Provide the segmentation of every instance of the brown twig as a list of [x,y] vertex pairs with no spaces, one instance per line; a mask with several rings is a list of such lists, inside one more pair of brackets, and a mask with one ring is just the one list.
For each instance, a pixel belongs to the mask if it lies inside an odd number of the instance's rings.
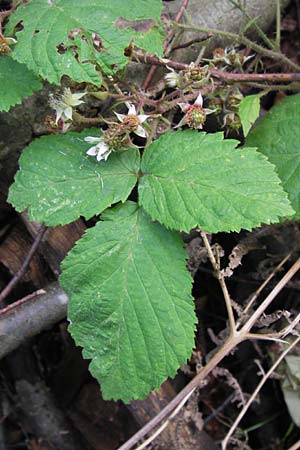
[[[250,74],[244,73],[235,73],[225,72],[221,70],[212,68],[210,72],[212,76],[220,80],[228,82],[252,82],[256,81],[261,82],[285,82],[300,82],[300,72],[278,73],[270,73],[258,74],[254,73]],[[176,70],[180,71],[184,70],[188,70],[190,66],[187,64],[165,58],[160,58],[154,55],[146,53],[141,50],[135,49],[132,54],[132,58],[142,63],[152,64],[158,66],[170,67]]]
[[261,55],[288,65],[292,69],[296,71],[300,71],[300,66],[288,58],[283,53],[268,49],[260,45],[243,35],[238,34],[221,30],[194,26],[192,25],[185,25],[172,22],[176,27],[183,30],[196,31],[207,34],[210,33],[214,35],[220,36],[231,39],[245,46],[250,48],[256,52]]
[[210,37],[209,35],[202,38],[198,38],[192,39],[188,41],[184,42],[172,47],[172,51],[173,51],[189,47],[190,46],[197,43],[201,43],[209,39]]
[[40,289],[36,291],[11,304],[7,306],[4,308],[0,309],[0,317],[5,315],[6,314],[10,311],[16,308],[20,308],[20,306],[29,301],[30,301],[38,296],[42,294],[44,294],[47,292],[43,289]]
[[45,233],[46,229],[45,225],[41,225],[41,226],[33,243],[28,253],[28,254],[19,270],[17,272],[0,294],[0,304],[6,298],[15,286],[20,280],[23,276],[26,271],[28,266],[42,239]]
[[214,255],[211,247],[208,240],[205,232],[200,231],[201,236],[205,247],[207,251],[209,259],[213,267],[216,276],[219,282],[225,301],[228,317],[229,318],[230,334],[234,335],[236,331],[236,325],[231,301],[229,293],[224,279],[224,275],[221,273],[219,265]]
[[[146,91],[150,85],[151,81],[154,76],[157,69],[157,65],[152,65],[142,86],[142,90]],[[175,18],[175,22],[178,23],[180,20],[184,12],[188,5],[189,1],[190,0],[183,0],[180,8]],[[168,56],[167,47],[173,31],[171,28],[167,33],[164,45],[165,55]]]

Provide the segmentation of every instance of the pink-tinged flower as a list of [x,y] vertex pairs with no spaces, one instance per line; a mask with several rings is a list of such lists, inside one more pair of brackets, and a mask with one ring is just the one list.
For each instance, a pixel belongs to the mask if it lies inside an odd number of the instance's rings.
[[132,132],[141,137],[146,138],[147,134],[146,130],[142,127],[142,123],[146,121],[149,116],[150,115],[145,115],[141,114],[137,115],[136,109],[134,105],[126,101],[126,105],[128,109],[128,112],[125,116],[125,114],[120,114],[115,112],[115,114],[124,127],[126,131]]
[[97,161],[101,161],[102,160],[106,161],[112,150],[109,146],[104,140],[103,137],[93,137],[89,136],[84,138],[85,141],[88,142],[92,143],[96,143],[96,145],[92,146],[86,153],[90,156],[96,156]]
[[194,104],[190,105],[189,103],[179,103],[181,110],[185,113],[182,119],[175,128],[185,125],[189,126],[191,128],[198,129],[202,129],[204,124],[206,120],[206,116],[214,112],[214,110],[203,108],[203,99],[201,93],[200,93],[194,103]]

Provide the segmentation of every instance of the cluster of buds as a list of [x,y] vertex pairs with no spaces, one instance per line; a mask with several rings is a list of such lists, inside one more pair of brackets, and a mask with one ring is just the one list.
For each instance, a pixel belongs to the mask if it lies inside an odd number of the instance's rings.
[[203,86],[207,84],[210,78],[210,73],[208,65],[204,66],[197,66],[192,62],[189,67],[183,74],[183,80],[185,84],[189,84],[193,83],[193,85],[197,88],[203,87]]
[[255,55],[251,55],[246,57],[243,52],[239,52],[234,49],[235,48],[226,47],[225,49],[221,48],[216,48],[213,52],[213,57],[212,61],[215,65],[216,64],[220,63],[235,67],[241,68],[246,62],[254,56]]
[[210,73],[208,65],[204,66],[197,66],[193,63],[191,63],[188,69],[184,71],[177,73],[176,71],[169,67],[168,68],[170,72],[165,75],[166,85],[171,88],[175,88],[178,87],[183,88],[188,86],[192,84],[194,88],[200,88],[204,86],[209,82],[210,78]]
[[203,108],[203,99],[201,93],[200,93],[194,103],[194,104],[190,105],[189,103],[179,103],[180,108],[184,112],[184,116],[175,128],[185,125],[191,128],[196,129],[202,129],[204,124],[206,120],[207,115],[215,112],[214,110]]
[[149,116],[142,114],[137,114],[135,106],[133,104],[126,102],[126,105],[128,109],[128,113],[125,115],[114,112],[120,123],[110,122],[107,130],[104,131],[101,137],[92,137],[90,136],[83,139],[87,142],[96,144],[87,150],[87,154],[90,156],[96,156],[97,161],[106,160],[112,152],[125,147],[135,147],[130,138],[130,133],[133,133],[140,137],[147,138],[147,131],[143,128],[142,123],[146,121]]
[[15,44],[17,42],[14,38],[6,37],[4,37],[0,32],[0,56],[9,53],[11,50],[11,45]]
[[55,125],[60,125],[61,123],[61,128],[63,132],[67,131],[73,119],[73,108],[85,102],[81,98],[86,95],[86,92],[82,93],[72,93],[70,88],[65,88],[62,95],[58,96],[54,96],[53,94],[50,94],[49,103],[52,108],[56,111]]

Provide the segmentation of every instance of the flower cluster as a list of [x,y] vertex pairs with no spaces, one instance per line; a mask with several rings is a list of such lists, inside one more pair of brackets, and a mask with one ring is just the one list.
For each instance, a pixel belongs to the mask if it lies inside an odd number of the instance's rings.
[[238,52],[235,48],[227,47],[225,49],[221,48],[216,48],[213,52],[213,63],[217,64],[218,63],[224,63],[227,65],[240,68],[250,59],[255,55],[250,55],[246,57],[243,53],[244,52]]
[[126,105],[128,109],[128,114],[123,114],[115,113],[119,121],[119,123],[112,122],[107,130],[104,131],[101,137],[93,137],[89,136],[84,139],[87,142],[94,143],[97,144],[88,149],[87,154],[90,156],[95,156],[98,162],[102,160],[106,161],[110,154],[118,148],[134,146],[131,141],[129,134],[132,132],[138,136],[145,138],[147,137],[147,133],[142,124],[146,121],[149,116],[142,114],[137,114],[135,106],[133,104],[126,102]]
[[65,131],[68,129],[73,118],[73,108],[85,102],[81,98],[86,95],[86,92],[80,93],[72,93],[70,88],[65,88],[61,96],[55,96],[52,94],[50,94],[49,104],[56,112],[56,122],[55,120],[56,126],[60,120],[63,124],[62,130]]

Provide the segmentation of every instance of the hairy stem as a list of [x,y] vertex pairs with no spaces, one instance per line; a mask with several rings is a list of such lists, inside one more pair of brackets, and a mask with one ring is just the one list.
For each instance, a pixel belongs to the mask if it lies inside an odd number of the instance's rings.
[[185,25],[172,22],[174,26],[189,31],[197,31],[203,33],[217,35],[229,38],[252,49],[258,53],[262,55],[286,64],[293,69],[300,72],[300,66],[292,61],[283,54],[279,52],[272,50],[267,49],[260,45],[254,42],[245,36],[234,33],[221,30],[194,26],[192,25]]

